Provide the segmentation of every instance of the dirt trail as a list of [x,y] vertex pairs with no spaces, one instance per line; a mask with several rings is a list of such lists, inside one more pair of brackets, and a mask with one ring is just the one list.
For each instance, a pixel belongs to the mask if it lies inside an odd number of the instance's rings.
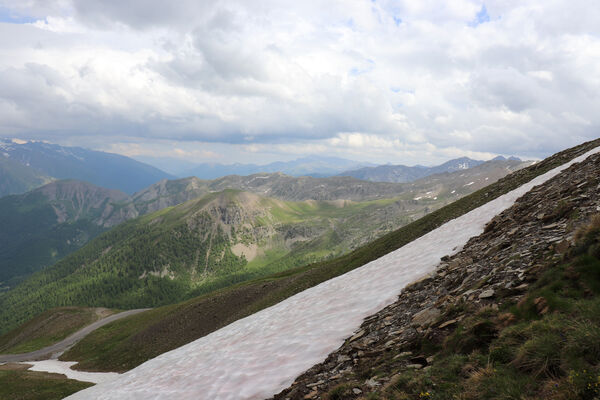
[[57,343],[39,350],[27,353],[17,354],[8,354],[0,355],[0,363],[17,362],[51,359],[56,359],[65,351],[71,347],[87,335],[96,329],[109,323],[119,319],[145,311],[150,309],[146,308],[147,309],[138,309],[130,310],[108,316],[93,323],[83,328]]

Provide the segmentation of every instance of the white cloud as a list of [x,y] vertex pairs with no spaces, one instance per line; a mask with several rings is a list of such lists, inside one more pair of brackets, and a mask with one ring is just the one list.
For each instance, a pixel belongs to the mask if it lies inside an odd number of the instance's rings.
[[[435,1],[331,1],[324,8],[322,2],[240,1],[179,1],[176,7],[159,0],[117,1],[68,0],[44,1],[0,1],[1,6],[38,19],[33,25],[0,24],[0,134],[98,146],[103,140],[123,144],[145,142],[138,151],[154,152],[152,143],[188,141],[196,146],[212,146],[216,155],[229,145],[232,153],[285,157],[306,152],[328,153],[384,163],[402,158],[424,162],[452,154],[488,156],[496,153],[541,156],[598,136],[600,121],[600,10],[588,1],[486,1],[485,8],[489,17],[473,24],[484,4],[475,0]],[[188,157],[212,157],[196,152]]]

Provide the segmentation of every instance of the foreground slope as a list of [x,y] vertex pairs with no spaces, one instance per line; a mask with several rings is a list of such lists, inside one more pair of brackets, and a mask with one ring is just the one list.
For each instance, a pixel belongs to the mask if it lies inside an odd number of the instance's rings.
[[596,154],[522,197],[515,205],[492,220],[482,235],[469,241],[463,250],[443,262],[433,274],[404,289],[396,302],[366,319],[359,329],[360,334],[349,339],[323,362],[314,366],[295,380],[294,384],[276,396],[275,399],[360,398],[397,399],[429,398],[434,399],[596,399],[600,393],[600,313],[600,189],[599,185],[600,155]]
[[276,305],[230,325],[201,339],[152,360],[114,380],[76,394],[73,398],[121,398],[131,396],[176,396],[180,398],[260,398],[270,394],[292,382],[294,376],[322,358],[342,342],[363,317],[392,302],[400,288],[421,274],[435,268],[441,255],[451,253],[465,244],[470,237],[481,232],[490,217],[508,207],[520,196],[536,185],[558,174],[565,166],[555,169],[512,191],[446,224],[404,247],[358,269],[305,291]]

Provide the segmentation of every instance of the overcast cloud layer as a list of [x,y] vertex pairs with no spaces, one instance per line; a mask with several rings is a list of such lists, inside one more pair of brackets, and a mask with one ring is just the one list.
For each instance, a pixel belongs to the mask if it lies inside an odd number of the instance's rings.
[[200,162],[265,162],[308,154],[327,154],[380,163],[433,163],[461,155],[485,158],[498,154],[542,157],[566,147],[600,136],[600,10],[596,0],[486,1],[455,0],[365,1],[285,1],[109,0],[0,0],[0,136],[73,144],[134,155],[177,157]]

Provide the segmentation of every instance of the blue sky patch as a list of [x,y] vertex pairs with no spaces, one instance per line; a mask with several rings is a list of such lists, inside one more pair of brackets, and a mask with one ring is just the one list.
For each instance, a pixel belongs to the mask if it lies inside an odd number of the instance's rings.
[[38,19],[27,16],[20,15],[9,9],[5,7],[0,6],[0,23],[5,23],[22,24],[35,22]]
[[485,4],[483,4],[480,10],[476,15],[474,20],[469,23],[469,26],[475,27],[479,25],[490,21],[490,17],[487,11]]

